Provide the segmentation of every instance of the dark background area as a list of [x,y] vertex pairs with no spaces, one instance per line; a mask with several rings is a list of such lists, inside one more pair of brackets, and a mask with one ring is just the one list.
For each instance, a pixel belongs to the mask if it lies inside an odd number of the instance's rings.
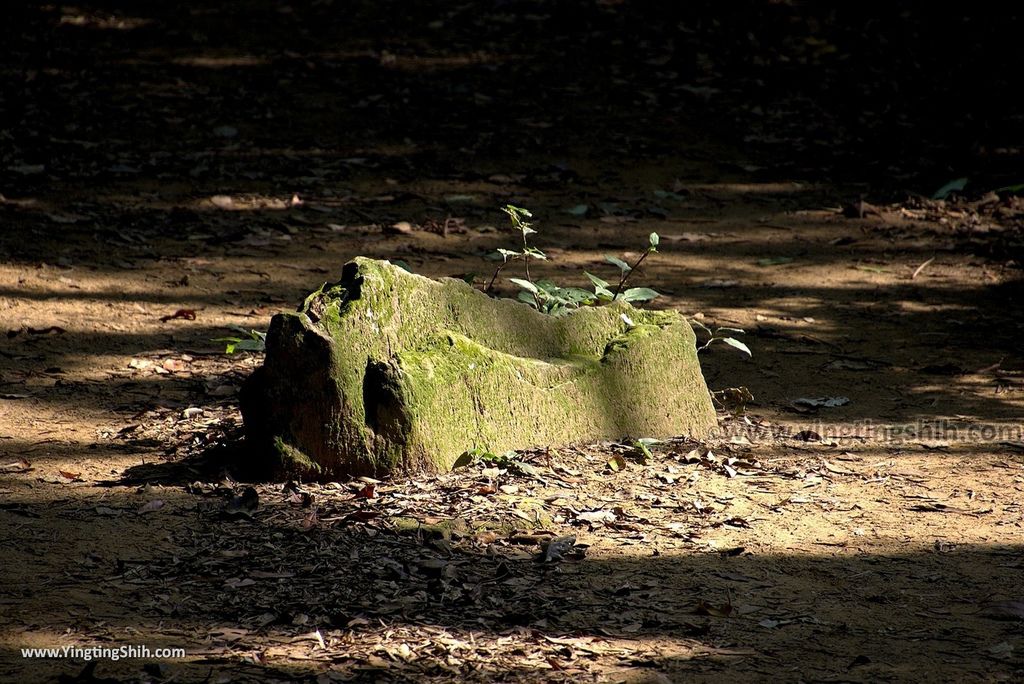
[[[203,179],[190,152],[230,142],[240,149],[222,161],[223,173],[243,171],[245,150],[291,150],[292,162],[313,148],[344,157],[369,146],[408,146],[391,161],[394,171],[457,173],[515,158],[586,153],[593,156],[678,154],[693,146],[692,136],[713,137],[723,146],[723,171],[751,171],[759,176],[867,182],[874,193],[930,192],[952,178],[966,176],[979,191],[1020,181],[1021,115],[1015,94],[1021,69],[1018,9],[935,8],[922,3],[868,4],[838,8],[798,2],[684,3],[636,2],[523,2],[431,3],[254,1],[209,3],[94,2],[70,7],[15,2],[3,24],[2,114],[5,124],[0,172],[8,184],[27,180],[9,167],[45,163],[50,177],[66,181],[97,170],[76,162],[76,140],[102,144],[120,160],[110,167],[164,178],[192,170],[191,180]],[[226,142],[207,125],[219,121],[238,130],[238,137]],[[288,160],[276,159],[277,171],[286,172]]]

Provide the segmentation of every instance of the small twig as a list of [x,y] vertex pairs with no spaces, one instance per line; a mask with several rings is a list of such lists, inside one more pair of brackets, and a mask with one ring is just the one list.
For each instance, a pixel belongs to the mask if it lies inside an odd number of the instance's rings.
[[920,264],[911,276],[911,280],[913,280],[929,265],[936,259],[933,257]]
[[1006,357],[1001,357],[999,361],[994,364],[976,370],[972,373],[978,375],[987,373],[992,371],[999,370],[1003,361]]

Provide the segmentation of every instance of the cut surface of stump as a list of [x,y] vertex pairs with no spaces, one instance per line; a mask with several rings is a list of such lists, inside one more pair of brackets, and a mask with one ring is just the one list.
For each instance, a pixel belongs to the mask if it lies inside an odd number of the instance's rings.
[[638,310],[623,302],[579,309],[555,318],[514,300],[493,299],[458,279],[430,280],[383,261],[358,258],[346,265],[339,283],[326,284],[308,297],[297,312],[274,315],[266,340],[266,360],[242,388],[242,408],[248,443],[276,474],[315,479],[448,469],[465,450],[480,446],[494,452],[543,445],[633,437],[704,436],[715,424],[715,413],[697,360],[693,330],[678,312]]

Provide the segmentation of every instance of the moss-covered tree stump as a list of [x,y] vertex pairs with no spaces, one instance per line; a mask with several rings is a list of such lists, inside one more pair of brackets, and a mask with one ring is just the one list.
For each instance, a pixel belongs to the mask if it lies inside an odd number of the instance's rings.
[[563,317],[546,316],[515,300],[493,300],[460,280],[433,281],[384,262],[358,258],[344,267],[341,280],[311,293],[298,312],[275,315],[268,332],[265,362],[242,387],[242,410],[249,444],[278,473],[318,479],[355,475],[447,469],[462,452],[477,445],[496,452],[539,445],[624,437],[704,436],[715,424],[715,416],[697,359],[693,330],[679,313],[638,310],[625,303],[577,310]]

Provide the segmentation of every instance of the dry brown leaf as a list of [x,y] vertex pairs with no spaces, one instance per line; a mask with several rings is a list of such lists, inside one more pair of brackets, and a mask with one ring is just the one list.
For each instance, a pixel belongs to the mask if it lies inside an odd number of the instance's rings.
[[159,499],[155,499],[148,502],[139,508],[137,512],[143,514],[153,512],[159,510],[165,506],[165,502]]
[[191,320],[196,320],[196,311],[192,309],[178,309],[173,314],[165,315],[160,318],[161,322],[166,322],[177,319]]
[[614,454],[606,463],[607,467],[614,472],[618,472],[624,470],[626,467],[626,459],[620,454]]
[[0,473],[17,473],[26,472],[32,469],[31,463],[26,458],[19,458],[13,461],[7,461],[0,464]]

